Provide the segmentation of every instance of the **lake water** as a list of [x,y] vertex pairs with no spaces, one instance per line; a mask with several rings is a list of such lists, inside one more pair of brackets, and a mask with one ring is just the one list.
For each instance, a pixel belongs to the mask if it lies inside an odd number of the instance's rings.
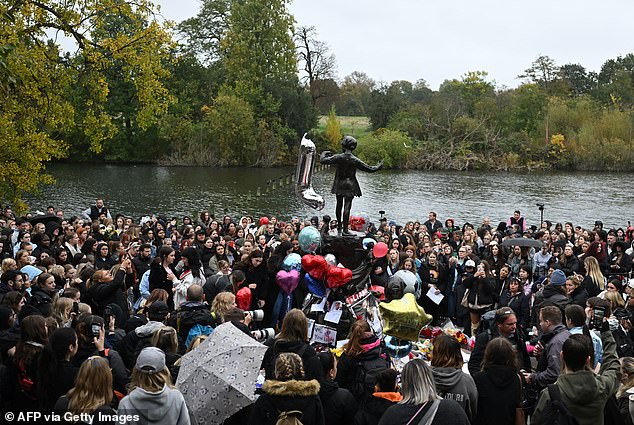
[[[515,173],[392,171],[385,170],[374,174],[358,172],[357,176],[364,196],[353,202],[353,213],[364,213],[378,221],[378,210],[385,210],[387,217],[400,223],[410,220],[426,220],[428,211],[436,211],[441,220],[451,217],[461,224],[467,221],[478,225],[486,215],[495,223],[507,219],[515,209],[520,209],[530,225],[539,223],[538,203],[545,204],[544,218],[556,222],[572,221],[575,225],[590,226],[599,218],[608,227],[625,227],[632,216],[631,174],[610,173]],[[267,181],[295,171],[291,167],[263,169],[243,168],[170,167],[142,165],[53,164],[48,170],[57,180],[57,185],[44,188],[40,195],[27,198],[31,209],[44,210],[48,204],[62,209],[68,218],[93,204],[96,197],[103,197],[111,212],[139,217],[153,212],[180,217],[204,210],[220,215],[226,212],[232,216],[273,214],[284,220],[296,215],[303,217],[327,214],[334,216],[335,197],[329,193],[335,170],[327,169],[316,172],[313,179],[315,190],[325,198],[326,206],[320,213],[302,204],[295,196],[292,184],[265,193]],[[255,196],[258,186],[262,196]]]

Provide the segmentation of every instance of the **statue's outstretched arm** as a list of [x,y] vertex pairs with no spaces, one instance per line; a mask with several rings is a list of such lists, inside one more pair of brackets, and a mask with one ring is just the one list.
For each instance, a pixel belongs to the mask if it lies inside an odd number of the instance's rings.
[[356,168],[362,171],[368,172],[372,173],[380,170],[383,166],[383,161],[381,161],[375,166],[371,166],[367,164],[358,158],[356,157],[354,158],[356,159],[355,164]]

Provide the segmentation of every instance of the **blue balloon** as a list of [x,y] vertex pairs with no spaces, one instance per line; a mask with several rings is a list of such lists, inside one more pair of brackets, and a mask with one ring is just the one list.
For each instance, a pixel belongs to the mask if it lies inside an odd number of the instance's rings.
[[322,282],[314,278],[307,273],[304,276],[305,283],[308,288],[310,293],[318,297],[325,297],[325,288]]
[[398,339],[392,336],[386,336],[384,341],[386,346],[387,352],[391,357],[396,358],[401,358],[407,356],[410,352],[412,348],[412,345],[410,341]]
[[282,267],[283,270],[288,271],[294,270],[301,271],[301,257],[299,254],[295,253],[290,253],[292,254],[287,255],[283,262]]
[[321,244],[321,235],[315,227],[311,226],[307,226],[302,229],[299,234],[298,239],[299,244],[301,249],[305,252],[310,253],[314,253]]
[[365,250],[368,250],[372,248],[372,247],[368,245],[372,244],[372,246],[378,242],[374,239],[369,237],[367,237],[362,240],[362,245]]

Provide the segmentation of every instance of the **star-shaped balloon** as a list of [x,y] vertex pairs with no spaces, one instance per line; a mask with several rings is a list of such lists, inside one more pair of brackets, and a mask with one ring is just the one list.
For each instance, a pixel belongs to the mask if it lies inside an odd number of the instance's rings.
[[433,317],[425,312],[424,309],[417,304],[415,296],[411,293],[407,293],[400,299],[394,300],[388,303],[383,302],[379,304],[380,313],[384,322],[383,332],[387,335],[393,336],[402,340],[409,340],[414,341],[418,340],[420,329],[432,321]]

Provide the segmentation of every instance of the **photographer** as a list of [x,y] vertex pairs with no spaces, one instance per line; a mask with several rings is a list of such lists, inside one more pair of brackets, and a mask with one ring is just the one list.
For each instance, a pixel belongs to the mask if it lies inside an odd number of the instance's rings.
[[[616,352],[616,343],[611,333],[607,319],[609,311],[594,308],[590,324],[595,329],[600,330],[603,347],[603,361],[598,375],[593,374],[592,367],[594,354],[591,340],[587,335],[579,334],[573,335],[564,342],[561,353],[562,372],[552,389],[558,394],[572,416],[582,425],[600,424],[604,422],[604,410],[607,400],[614,395],[618,387],[620,378],[620,366]],[[542,393],[531,421],[535,425],[548,423],[549,417],[552,413],[550,388]]]

